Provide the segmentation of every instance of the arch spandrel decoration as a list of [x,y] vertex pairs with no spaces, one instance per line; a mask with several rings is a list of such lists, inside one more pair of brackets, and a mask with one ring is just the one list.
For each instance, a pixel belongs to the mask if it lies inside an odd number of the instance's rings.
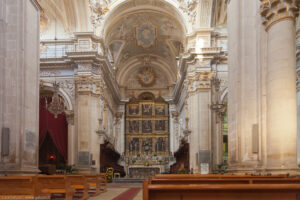
[[155,96],[151,93],[148,92],[140,94],[138,98],[132,97],[130,101],[126,105],[126,130],[125,134],[126,140],[126,155],[129,159],[128,162],[128,166],[145,165],[145,163],[153,165],[163,165],[169,161],[165,158],[169,156],[169,120],[168,103],[163,100],[162,97],[155,99]]

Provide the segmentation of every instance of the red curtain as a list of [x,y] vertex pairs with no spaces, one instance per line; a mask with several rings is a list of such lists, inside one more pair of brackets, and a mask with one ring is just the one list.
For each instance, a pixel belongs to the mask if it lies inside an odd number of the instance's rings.
[[58,115],[56,119],[53,114],[49,112],[47,108],[46,107],[46,98],[48,105],[51,101],[51,97],[42,97],[40,100],[40,110],[39,131],[39,146],[41,147],[42,144],[45,138],[47,132],[49,133],[57,149],[64,158],[66,161],[67,159],[67,145],[68,126],[65,114],[63,113],[59,115]]

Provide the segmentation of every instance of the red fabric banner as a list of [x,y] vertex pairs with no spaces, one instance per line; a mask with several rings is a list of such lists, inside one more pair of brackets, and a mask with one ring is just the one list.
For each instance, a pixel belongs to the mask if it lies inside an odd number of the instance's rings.
[[57,149],[64,158],[66,161],[67,159],[67,148],[68,136],[67,138],[68,132],[68,126],[66,118],[65,113],[59,114],[56,119],[53,114],[49,112],[47,108],[46,107],[46,98],[48,105],[51,101],[51,97],[45,97],[40,99],[40,107],[39,134],[39,146],[41,147],[42,144],[45,138],[47,132],[49,133]]

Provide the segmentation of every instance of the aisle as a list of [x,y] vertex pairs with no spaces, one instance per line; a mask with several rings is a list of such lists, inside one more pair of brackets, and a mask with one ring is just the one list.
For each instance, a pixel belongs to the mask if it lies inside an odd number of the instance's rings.
[[107,192],[103,193],[96,197],[90,198],[90,200],[142,200],[142,184],[140,183],[109,183],[107,186]]

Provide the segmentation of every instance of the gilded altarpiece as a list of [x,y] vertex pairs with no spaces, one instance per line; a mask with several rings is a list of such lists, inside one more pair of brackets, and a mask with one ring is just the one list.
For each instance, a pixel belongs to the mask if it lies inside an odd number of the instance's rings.
[[164,165],[168,163],[169,155],[169,120],[168,103],[164,101],[160,96],[158,99],[149,100],[139,99],[132,98],[129,103],[126,104],[126,155],[128,167],[133,166],[156,167]]

